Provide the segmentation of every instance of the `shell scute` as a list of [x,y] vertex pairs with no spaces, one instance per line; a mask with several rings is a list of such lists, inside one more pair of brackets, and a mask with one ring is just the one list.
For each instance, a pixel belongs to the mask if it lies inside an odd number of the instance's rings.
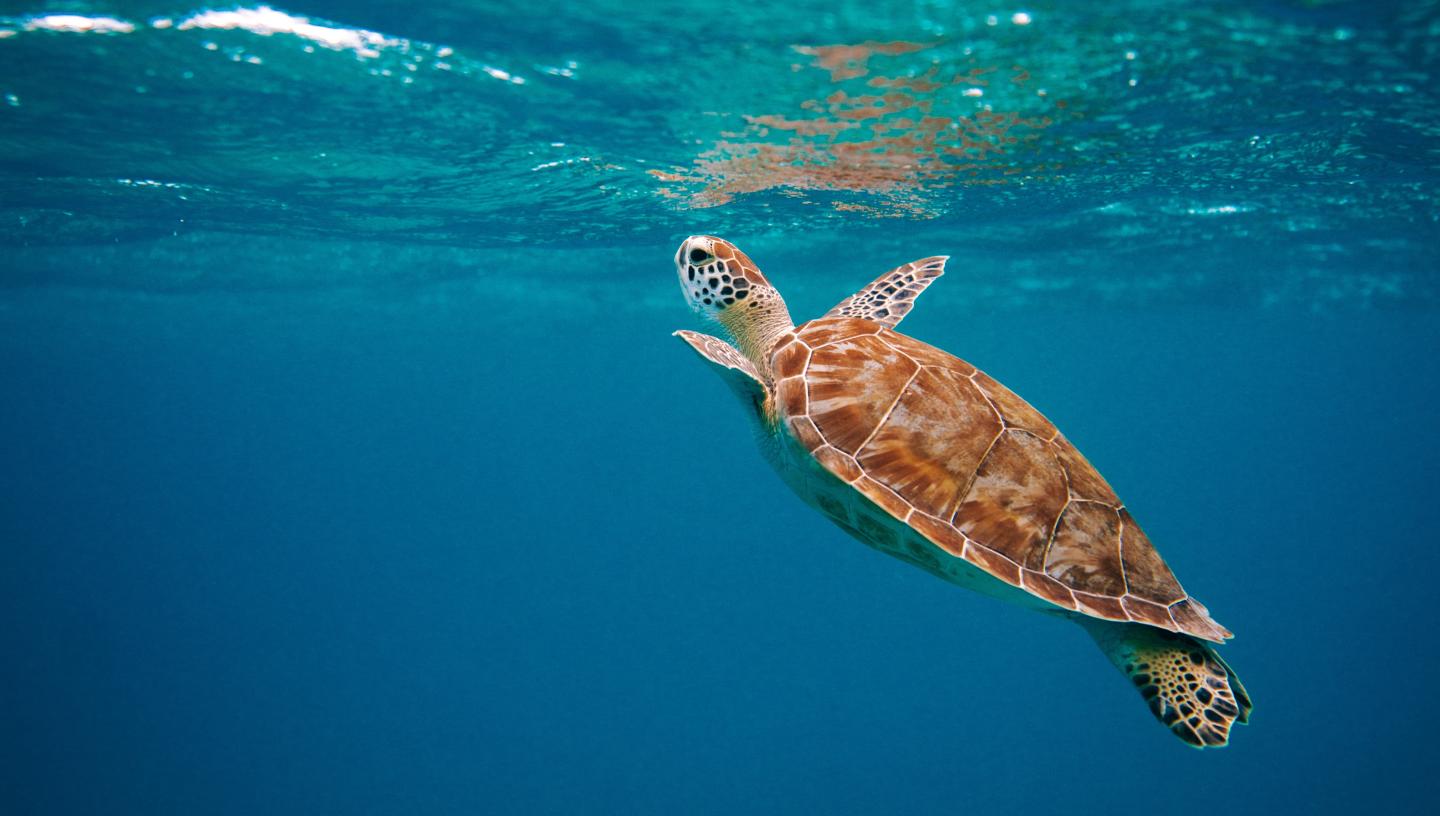
[[1014,586],[1020,586],[1023,571],[1018,564],[984,546],[972,545],[965,550],[963,556],[966,560],[1005,582]]
[[1120,519],[1115,509],[1107,505],[1085,501],[1071,501],[1063,513],[1045,558],[1044,569],[1047,574],[1074,590],[1105,596],[1118,597],[1126,592],[1120,557]]
[[812,452],[825,444],[824,440],[812,420],[807,416],[792,416],[789,421],[792,432],[798,441],[808,450]]
[[1168,607],[1138,598],[1133,595],[1125,595],[1120,600],[1130,619],[1136,622],[1148,624],[1173,631],[1179,628],[1169,614]]
[[855,481],[854,486],[896,518],[904,519],[911,513],[912,505],[898,493],[873,479],[868,475],[862,475]]
[[[858,453],[857,459],[870,477],[898,492],[922,512],[941,518],[950,518],[985,451],[1002,430],[999,420],[982,402],[972,382],[946,369],[922,368],[914,376],[876,432]],[[937,427],[946,429],[946,433],[934,433]]]
[[1032,434],[1021,431],[1005,431],[996,441],[980,466],[973,482],[951,521],[968,538],[981,542],[1019,564],[1031,563],[1043,551],[1067,498],[1064,473],[1046,443]]
[[837,450],[832,445],[823,445],[812,452],[816,459],[831,472],[835,474],[847,482],[852,482],[861,476],[861,470],[853,458]]
[[1123,621],[1129,619],[1119,598],[1098,595],[1075,590],[1074,595],[1077,602],[1077,609],[1093,617]]
[[1053,444],[1057,457],[1066,471],[1070,492],[1074,498],[1099,502],[1119,507],[1121,503],[1114,491],[1098,472],[1063,435],[1057,435]]
[[957,530],[947,523],[938,519],[919,513],[915,513],[910,516],[909,522],[910,526],[949,554],[960,558],[966,554],[966,540]]
[[800,416],[805,415],[808,409],[808,400],[805,380],[800,377],[789,377],[777,381],[775,388],[775,397],[780,408],[785,416]]
[[972,365],[941,350],[922,343],[903,341],[911,339],[893,332],[883,332],[878,335],[882,341],[904,354],[920,365],[949,371],[962,377],[968,378],[977,371]]
[[1130,594],[1168,605],[1184,598],[1186,594],[1170,570],[1141,529],[1127,511],[1122,509],[1118,514],[1122,524],[1121,539],[1121,548],[1127,586]]
[[1075,597],[1069,588],[1045,574],[1029,570],[1022,570],[1022,585],[1026,590],[1059,606],[1073,610],[1077,608]]
[[976,370],[971,379],[1001,414],[1007,427],[1027,430],[1043,438],[1049,439],[1056,433],[1056,429],[1047,419],[1021,398],[984,373]]
[[837,449],[853,455],[877,428],[918,367],[908,358],[871,336],[860,336],[829,344],[814,351],[806,375],[809,386],[809,414],[827,441]]
[[816,320],[803,325],[797,329],[796,335],[813,349],[836,342],[860,336],[872,336],[878,334],[884,327],[872,321],[854,318]]
[[1187,598],[1171,605],[1169,609],[1170,615],[1181,630],[1189,632],[1207,631],[1209,639],[1219,641],[1232,636],[1228,630],[1211,620],[1207,609],[1197,601]]
[[810,348],[802,342],[792,341],[779,349],[771,358],[771,364],[773,375],[777,380],[802,375],[809,361],[811,352]]

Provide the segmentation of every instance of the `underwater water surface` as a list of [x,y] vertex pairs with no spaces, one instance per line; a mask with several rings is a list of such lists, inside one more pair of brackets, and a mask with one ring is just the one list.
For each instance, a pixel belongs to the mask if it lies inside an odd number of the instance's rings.
[[[1440,5],[1433,3],[663,3],[327,2],[266,6],[0,1],[0,813],[878,813],[1431,812],[1439,801],[1434,608],[1440,323]],[[1237,636],[1221,649],[1255,698],[1255,714],[1223,750],[1195,752],[1173,738],[1077,627],[966,592],[857,543],[790,494],[757,453],[741,405],[669,332],[704,327],[675,287],[674,248],[697,232],[729,237],[758,263],[800,319],[817,316],[885,270],[926,255],[952,257],[901,329],[973,362],[1044,411],[1108,478],[1189,591]]]

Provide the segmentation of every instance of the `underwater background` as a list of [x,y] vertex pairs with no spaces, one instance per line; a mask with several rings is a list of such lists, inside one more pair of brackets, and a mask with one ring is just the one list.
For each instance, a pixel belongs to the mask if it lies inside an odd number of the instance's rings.
[[[1436,618],[1440,268],[1440,5],[1420,2],[707,2],[328,2],[271,7],[0,0],[0,812],[11,814],[490,813],[1430,813],[1440,801]],[[1110,480],[1182,581],[1237,637],[1222,649],[1257,703],[1227,749],[1197,753],[1173,738],[1079,628],[968,593],[856,543],[790,494],[757,453],[741,406],[670,332],[700,326],[674,283],[674,247],[696,232],[735,240],[784,293],[797,320],[817,316],[886,269],[929,254],[953,257],[902,329],[975,363],[1044,411]]]

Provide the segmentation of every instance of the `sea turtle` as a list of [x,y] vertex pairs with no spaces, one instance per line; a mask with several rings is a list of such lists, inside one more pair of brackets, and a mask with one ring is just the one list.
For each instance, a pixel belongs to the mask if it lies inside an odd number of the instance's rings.
[[693,236],[682,242],[675,259],[681,288],[693,308],[722,325],[736,343],[686,330],[675,332],[719,373],[757,420],[763,452],[795,493],[860,541],[961,586],[1075,621],[1088,631],[1109,659],[1138,687],[1154,715],[1178,737],[1196,747],[1224,746],[1233,722],[1247,723],[1252,704],[1239,679],[1211,645],[1232,636],[1180,584],[1108,484],[1066,438],[1032,406],[965,361],[894,330],[920,293],[943,273],[946,257],[927,257],[889,271],[818,318],[795,327],[780,295],[749,258],[731,243],[712,236]]

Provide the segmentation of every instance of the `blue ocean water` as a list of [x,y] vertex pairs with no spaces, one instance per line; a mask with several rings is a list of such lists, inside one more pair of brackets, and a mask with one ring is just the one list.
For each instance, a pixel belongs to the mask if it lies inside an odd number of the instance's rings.
[[[878,813],[1433,812],[1436,796],[1435,509],[1440,332],[1440,6],[1434,3],[1264,2],[631,4],[301,1],[286,7],[0,1],[0,813],[503,813]],[[1193,752],[1155,724],[1139,698],[1078,628],[967,593],[856,543],[789,494],[760,458],[735,399],[669,332],[702,328],[674,286],[674,247],[690,233],[726,235],[752,255],[801,318],[816,316],[887,268],[934,253],[953,257],[902,329],[975,363],[1042,409],[1108,477],[1184,583],[1237,637],[1222,649],[1257,702],[1253,720],[1221,751]]]

